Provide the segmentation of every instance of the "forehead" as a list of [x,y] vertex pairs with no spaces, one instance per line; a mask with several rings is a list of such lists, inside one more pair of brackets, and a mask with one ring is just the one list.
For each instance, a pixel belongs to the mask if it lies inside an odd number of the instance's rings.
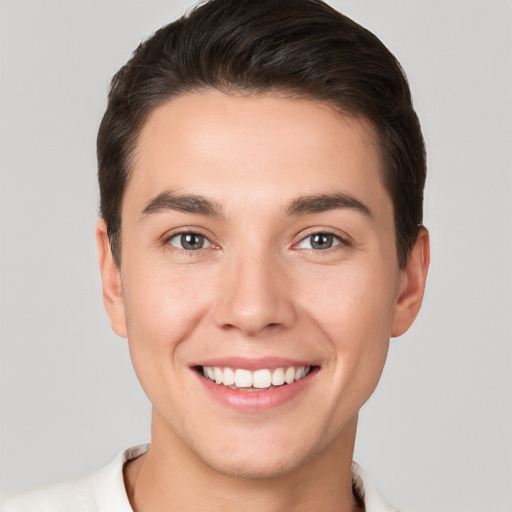
[[327,105],[314,101],[293,99],[271,95],[245,96],[231,96],[214,91],[179,96],[158,107],[151,113],[140,134],[133,160],[132,173],[125,195],[126,203],[139,202],[139,209],[144,202],[165,190],[192,192],[212,196],[221,202],[264,200],[271,198],[278,202],[307,193],[332,193],[334,188],[341,192],[356,193],[367,200],[376,195],[387,195],[382,184],[382,177],[376,133],[369,122],[360,118],[343,116]]

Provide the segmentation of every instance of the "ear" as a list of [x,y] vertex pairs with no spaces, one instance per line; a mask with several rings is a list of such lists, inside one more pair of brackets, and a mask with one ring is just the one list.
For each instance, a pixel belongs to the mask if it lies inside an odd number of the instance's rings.
[[394,309],[392,323],[391,336],[396,337],[405,333],[413,323],[420,309],[423,298],[426,280],[430,259],[429,235],[427,229],[422,227],[419,232],[417,239],[412,249],[405,267],[401,272],[399,293]]
[[101,218],[97,221],[96,230],[96,238],[99,262],[100,272],[102,281],[103,297],[104,304],[108,315],[110,319],[113,331],[118,335],[127,339],[126,318],[126,314],[124,300],[122,292],[120,270],[117,264],[114,260],[112,253],[105,220]]

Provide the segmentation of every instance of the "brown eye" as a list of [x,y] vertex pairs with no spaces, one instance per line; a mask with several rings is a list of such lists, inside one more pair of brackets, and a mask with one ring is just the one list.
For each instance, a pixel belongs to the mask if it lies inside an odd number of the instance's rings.
[[198,250],[212,246],[211,242],[203,235],[197,233],[183,233],[175,235],[169,239],[169,243],[174,247],[185,250],[191,251]]

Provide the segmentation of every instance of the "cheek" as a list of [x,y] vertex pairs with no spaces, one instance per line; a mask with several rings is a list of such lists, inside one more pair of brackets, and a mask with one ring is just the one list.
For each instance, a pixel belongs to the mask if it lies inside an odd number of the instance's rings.
[[[396,272],[392,272],[389,268],[383,268],[374,262],[366,264],[349,264],[330,272],[324,276],[308,275],[308,281],[302,289],[307,290],[306,298],[318,320],[319,324],[324,326],[335,338],[344,333],[357,344],[381,336],[390,338],[392,313],[395,303],[397,280]],[[327,285],[323,287],[317,286],[319,282],[323,282]]]
[[193,305],[200,295],[195,290],[179,281],[162,278],[159,272],[156,277],[150,273],[146,273],[126,284],[126,293],[128,344],[133,367],[136,375],[145,393],[155,409],[168,417],[182,400],[182,396],[186,394],[184,374],[188,368],[184,363],[183,340],[187,339],[198,321],[197,316],[199,305]]
[[201,286],[201,279],[193,279],[178,270],[169,273],[159,268],[131,266],[126,265],[126,279],[123,283],[123,292],[126,311],[129,348],[135,370],[145,389],[149,381],[156,381],[158,375],[168,378],[174,373],[169,371],[171,366],[180,367],[181,342],[187,339],[203,317],[206,306],[205,301],[204,286]]
[[333,382],[335,387],[351,398],[354,412],[368,399],[378,382],[386,359],[389,343],[396,282],[392,272],[381,269],[376,265],[372,268],[352,267],[347,266],[344,271],[332,276],[330,293],[317,293],[311,303],[311,316],[323,331],[330,344],[332,353],[330,360]]
[[161,265],[137,265],[135,261],[131,266],[127,266],[125,275],[130,277],[123,281],[123,292],[127,313],[128,330],[138,334],[159,334],[174,338],[181,338],[192,321],[204,307],[207,290],[204,285],[206,276],[201,276],[187,268],[182,269],[178,268],[169,269]]

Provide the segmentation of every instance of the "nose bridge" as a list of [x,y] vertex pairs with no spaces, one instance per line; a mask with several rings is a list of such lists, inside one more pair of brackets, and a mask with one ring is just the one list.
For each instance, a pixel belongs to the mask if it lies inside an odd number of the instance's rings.
[[240,250],[234,251],[227,257],[223,271],[221,290],[216,309],[216,323],[223,328],[237,329],[249,336],[255,336],[267,328],[282,328],[287,327],[294,321],[295,315],[293,303],[289,294],[289,289],[286,285],[286,274],[278,256],[268,247],[253,247],[247,251]]

